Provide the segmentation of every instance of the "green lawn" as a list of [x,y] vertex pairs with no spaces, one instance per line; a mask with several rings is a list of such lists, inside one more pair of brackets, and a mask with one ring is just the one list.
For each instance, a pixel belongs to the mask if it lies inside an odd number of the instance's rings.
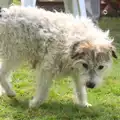
[[[52,86],[48,100],[40,107],[37,109],[32,110],[28,109],[28,100],[33,96],[34,92],[34,78],[33,73],[35,72],[31,70],[26,66],[22,66],[18,71],[14,73],[13,78],[13,84],[15,91],[16,89],[17,94],[16,98],[12,99],[11,99],[6,96],[5,95],[0,98],[0,120],[120,120],[120,67],[119,58],[118,61],[114,60],[114,64],[111,72],[109,76],[105,78],[105,82],[101,88],[99,88],[92,90],[88,90],[88,97],[89,101],[93,106],[90,108],[81,108],[77,106],[74,105],[72,99],[72,83],[69,77],[62,80],[54,82],[53,86]],[[100,22],[100,26],[104,29],[108,29],[108,27],[111,31],[111,36],[115,37],[115,43],[118,49],[118,55],[120,51],[119,49],[120,41],[119,42],[120,36],[120,19],[112,18],[103,18]]]

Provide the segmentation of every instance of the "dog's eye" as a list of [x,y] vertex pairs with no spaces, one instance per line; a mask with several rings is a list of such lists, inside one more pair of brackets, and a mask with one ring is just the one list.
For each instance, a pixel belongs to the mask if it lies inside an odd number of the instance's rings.
[[88,65],[85,63],[82,64],[84,68],[88,69]]
[[101,70],[105,67],[102,65],[101,65],[97,68],[100,70]]

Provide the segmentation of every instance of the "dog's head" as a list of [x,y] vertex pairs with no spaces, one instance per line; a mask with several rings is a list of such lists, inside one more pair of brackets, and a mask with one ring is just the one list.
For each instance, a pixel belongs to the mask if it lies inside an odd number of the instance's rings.
[[81,84],[85,84],[88,88],[93,88],[97,86],[103,79],[103,77],[106,71],[111,65],[112,61],[112,57],[117,58],[116,52],[115,51],[115,47],[111,44],[113,43],[109,41],[105,43],[98,42],[97,44],[95,41],[83,40],[84,41],[79,41],[73,44],[71,52],[71,58],[72,58],[74,62],[73,63],[73,68],[76,72],[76,73],[80,75],[80,78],[83,83]]

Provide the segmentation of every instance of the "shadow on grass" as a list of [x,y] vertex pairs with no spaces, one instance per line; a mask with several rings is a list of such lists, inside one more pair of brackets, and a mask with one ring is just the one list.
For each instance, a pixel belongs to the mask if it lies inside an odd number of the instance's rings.
[[[38,118],[42,118],[40,120],[57,120],[75,120],[79,119],[86,120],[99,120],[97,119],[102,117],[100,116],[106,116],[107,114],[112,115],[113,113],[113,108],[109,105],[106,104],[104,105],[99,104],[89,108],[82,108],[73,104],[73,103],[69,101],[63,102],[62,101],[58,102],[53,102],[45,103],[38,108],[36,109],[28,109],[28,101],[18,101],[14,99],[15,100],[11,100],[11,106],[16,108],[16,110],[13,115],[13,119],[18,120],[18,119],[27,120],[39,120]],[[111,117],[108,119],[110,119]]]
[[99,115],[96,111],[96,114],[94,110],[91,106],[91,108],[82,108],[76,105],[75,105],[71,102],[65,103],[61,103],[54,102],[47,104],[47,103],[41,106],[40,109],[48,111],[49,111],[53,114],[58,116],[57,117],[59,120],[60,118],[63,119],[70,118],[68,119],[73,118],[75,119],[79,118],[83,118],[85,119],[89,117],[89,118],[93,118],[99,116]]
[[28,100],[26,100],[22,101],[15,98],[11,98],[13,99],[10,99],[10,105],[11,107],[20,108],[24,110],[28,109]]

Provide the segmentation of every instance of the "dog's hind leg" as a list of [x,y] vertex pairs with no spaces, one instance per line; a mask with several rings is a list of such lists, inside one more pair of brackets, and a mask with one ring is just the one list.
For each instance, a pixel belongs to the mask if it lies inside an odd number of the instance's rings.
[[14,97],[16,94],[14,93],[16,92],[12,90],[12,86],[11,86],[9,78],[10,78],[10,75],[12,71],[15,66],[15,62],[11,61],[13,62],[6,60],[8,61],[4,61],[1,66],[0,73],[0,83],[6,94],[10,97]]
[[37,76],[36,74],[37,79],[36,77],[37,82],[37,86],[36,91],[34,98],[30,101],[29,106],[31,108],[39,107],[39,105],[41,105],[44,101],[46,98],[48,94],[49,89],[52,83],[52,79],[53,77],[51,73],[51,71],[45,70],[43,70],[42,68],[37,70]]

